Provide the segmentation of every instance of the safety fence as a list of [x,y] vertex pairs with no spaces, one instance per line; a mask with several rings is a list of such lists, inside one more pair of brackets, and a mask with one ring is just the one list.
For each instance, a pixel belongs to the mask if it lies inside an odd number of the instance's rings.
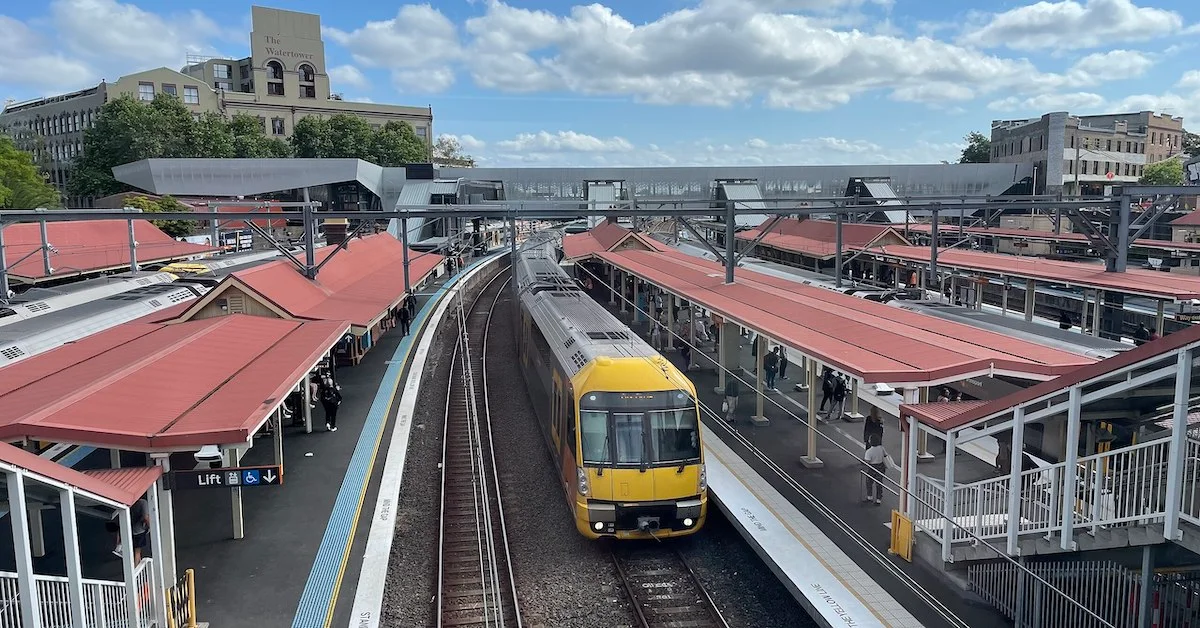
[[[1159,439],[1078,459],[1073,484],[1065,462],[1021,472],[1016,487],[1019,492],[1016,511],[1009,507],[1013,482],[1008,474],[971,483],[954,485],[951,492],[949,513],[955,525],[947,526],[945,520],[947,500],[943,480],[922,475],[916,477],[914,518],[919,529],[940,542],[949,526],[952,543],[972,542],[975,536],[987,540],[1008,536],[1011,516],[1018,516],[1015,529],[1017,535],[1060,532],[1065,511],[1071,511],[1071,529],[1095,532],[1105,528],[1162,523],[1167,513],[1169,439]],[[1188,438],[1178,507],[1180,518],[1200,526],[1200,482],[1200,441]]]
[[[82,579],[84,627],[77,627],[73,625],[70,581],[67,577],[35,575],[34,580],[42,628],[156,628],[153,598],[154,590],[152,559],[144,558],[134,569],[134,588],[137,593],[136,611],[131,618],[131,606],[127,600],[127,591],[125,582],[88,579]],[[22,599],[18,581],[18,573],[0,572],[0,628],[26,628],[21,612]]]
[[197,628],[196,612],[194,570],[188,568],[181,577],[171,586],[165,589],[167,613],[167,628]]
[[[1031,576],[1009,562],[976,563],[968,566],[968,578],[972,591],[992,604],[1014,622],[1014,626],[1026,628],[1088,628],[1109,625],[1119,628],[1135,628],[1140,625],[1141,603],[1140,573],[1113,562],[1101,561],[1027,562],[1025,566],[1038,577]],[[1154,628],[1200,628],[1200,572],[1168,573],[1153,576],[1149,607],[1150,621],[1146,624]],[[1066,594],[1060,596],[1051,586]]]

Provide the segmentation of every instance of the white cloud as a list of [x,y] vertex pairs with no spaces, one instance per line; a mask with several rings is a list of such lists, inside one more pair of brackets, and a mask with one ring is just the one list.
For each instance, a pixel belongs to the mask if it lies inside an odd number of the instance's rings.
[[445,138],[457,142],[462,150],[468,153],[477,152],[484,149],[487,145],[484,141],[480,140],[469,134],[458,135],[450,134],[440,134],[438,137],[439,140]]
[[[356,62],[367,67],[388,68],[393,70],[393,82],[408,89],[424,89],[428,91],[441,91],[454,83],[454,71],[450,65],[462,55],[457,26],[438,10],[427,4],[402,6],[395,17],[389,20],[368,22],[362,27],[348,32],[333,28],[324,29],[325,38],[348,49]],[[428,72],[434,76],[429,81],[420,81],[418,74]]]
[[456,78],[453,70],[448,67],[434,67],[432,68],[404,70],[400,69],[392,71],[392,81],[397,90],[404,92],[431,93],[441,92],[452,86]]
[[1121,42],[1144,41],[1157,39],[1179,32],[1183,27],[1183,18],[1176,12],[1150,7],[1139,7],[1130,0],[1087,0],[1082,4],[1075,0],[1064,0],[1059,2],[1043,1],[987,16],[985,23],[970,29],[959,38],[961,44],[985,47],[1006,47],[1018,50],[1069,49],[1097,48]]
[[469,147],[463,135],[457,137],[465,152],[472,154],[481,166],[535,166],[551,167],[590,166],[626,167],[679,166],[793,165],[897,163],[937,163],[957,157],[962,148],[960,143],[932,143],[920,140],[901,147],[885,147],[867,140],[823,137],[773,141],[752,137],[741,143],[717,143],[702,141],[679,142],[671,145],[635,144],[622,138],[603,139],[573,131],[543,132],[520,135],[513,139],[484,143]]
[[18,20],[0,14],[0,84],[13,85],[27,85],[40,90],[65,90],[82,87],[91,80],[91,72],[87,66],[79,61],[67,58],[60,54],[50,54],[39,52],[53,48],[47,41]]
[[886,90],[903,100],[962,100],[984,91],[1032,90],[1038,82],[1061,82],[1061,78],[1042,74],[1027,60],[1001,58],[926,37],[911,39],[830,28],[813,17],[778,11],[816,6],[811,2],[712,0],[664,15],[652,22],[636,25],[601,4],[572,7],[567,15],[514,7],[492,0],[483,15],[467,20],[465,30],[472,38],[465,61],[478,85],[509,91],[569,91],[590,95],[630,96],[641,102],[668,104],[681,103],[730,106],[760,97],[768,106],[804,110],[830,109],[870,90]]
[[55,0],[50,6],[51,19],[63,43],[78,55],[96,60],[101,65],[112,62],[136,62],[138,70],[162,66],[176,68],[182,66],[188,53],[217,53],[209,41],[223,36],[223,31],[215,22],[200,12],[194,10],[182,15],[164,17],[115,0]]
[[375,101],[368,97],[362,96],[351,96],[347,97],[343,97],[345,101],[354,102],[373,104]]
[[337,86],[345,85],[356,88],[363,89],[369,87],[369,82],[365,75],[355,66],[347,64],[330,68],[327,71],[332,83]]
[[1078,60],[1068,71],[1068,76],[1084,84],[1135,78],[1141,76],[1154,65],[1155,60],[1146,54],[1138,51],[1124,50],[1119,49],[1106,52],[1090,54]]
[[1193,89],[1200,90],[1200,70],[1190,70],[1185,72],[1177,84],[1177,87],[1188,89]]
[[1049,111],[1068,111],[1074,113],[1092,113],[1103,109],[1107,102],[1105,98],[1097,94],[1088,92],[1074,92],[1072,93],[1048,93],[1025,98],[1013,96],[994,101],[988,104],[988,108],[996,111],[1009,112],[1020,112],[1035,113],[1039,115]]

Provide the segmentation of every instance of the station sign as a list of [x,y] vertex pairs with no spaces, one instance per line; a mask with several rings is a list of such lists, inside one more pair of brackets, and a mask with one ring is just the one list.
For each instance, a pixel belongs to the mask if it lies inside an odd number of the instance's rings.
[[269,466],[239,467],[172,471],[170,475],[170,488],[180,490],[225,488],[238,488],[282,485],[283,476],[279,465],[267,465]]

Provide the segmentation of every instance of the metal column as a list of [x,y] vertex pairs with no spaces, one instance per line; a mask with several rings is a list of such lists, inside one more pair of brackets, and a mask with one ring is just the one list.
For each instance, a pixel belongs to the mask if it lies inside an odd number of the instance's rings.
[[931,247],[930,270],[930,280],[935,286],[938,293],[938,301],[940,302],[942,298],[942,287],[941,283],[938,279],[938,253],[939,235],[938,226],[939,216],[937,210],[933,210],[931,224]]
[[[954,520],[956,501],[954,497],[955,455],[957,444],[957,432],[951,431],[946,434],[945,447],[946,452],[943,485],[944,496],[942,516],[943,520],[942,531],[942,562],[950,562],[952,558],[952,544],[955,528],[952,524]],[[983,513],[976,513],[981,518]]]
[[814,360],[809,360],[808,388],[807,439],[805,455],[800,458],[801,465],[807,468],[823,468],[823,461],[817,457],[817,427],[818,415],[815,395],[818,385],[817,381],[818,363]]
[[9,289],[8,270],[3,235],[6,223],[0,223],[0,303],[8,304],[10,288]]
[[1025,300],[1024,317],[1027,322],[1032,322],[1034,317],[1036,288],[1036,281],[1032,279],[1027,279],[1025,291]]
[[1092,315],[1092,336],[1100,337],[1103,323],[1104,311],[1102,300],[1105,293],[1098,289],[1094,291],[1094,305]]
[[23,474],[19,471],[7,471],[6,475],[8,492],[9,510],[14,548],[18,585],[22,603],[18,605],[20,609],[21,625],[35,627],[41,627],[40,604],[34,576],[30,545],[28,520],[24,515],[27,505]]
[[48,277],[53,274],[53,270],[50,258],[50,244],[48,238],[48,229],[47,222],[43,220],[39,222],[41,245],[41,250],[44,274]]
[[1074,495],[1078,477],[1078,447],[1081,424],[1081,390],[1079,386],[1072,386],[1069,391],[1067,436],[1065,443],[1065,460],[1063,472],[1063,481],[1060,541],[1060,547],[1065,551],[1074,551],[1075,545],[1073,539],[1074,513],[1076,502]]
[[1153,625],[1161,625],[1156,622],[1152,624],[1152,617],[1154,610],[1152,605],[1155,562],[1154,560],[1153,545],[1143,545],[1142,568],[1140,574],[1138,628],[1149,628]]
[[316,275],[315,248],[315,233],[316,227],[309,193],[309,189],[306,186],[303,190],[303,195],[304,205],[302,209],[302,213],[305,233],[305,274],[310,279],[315,279]]
[[305,429],[305,433],[312,433],[312,405],[313,401],[311,385],[312,374],[310,370],[305,376],[302,382],[302,394],[303,412]]
[[1165,315],[1165,300],[1158,300],[1157,304],[1155,326],[1155,330],[1160,338],[1164,335]]
[[82,583],[82,573],[76,509],[73,490],[67,488],[59,489],[60,507],[68,584],[68,596],[70,603],[70,614],[73,626],[86,626],[84,615],[84,599]]
[[[239,540],[244,538],[244,525],[242,496],[240,487],[230,488],[232,511],[233,538]],[[236,467],[240,465],[241,451],[235,448],[225,451],[226,467]]]
[[137,245],[134,222],[132,219],[127,221],[128,229],[129,250],[130,258],[130,268],[131,272],[137,272],[140,270],[137,258]]
[[[157,494],[161,531],[160,529],[161,544],[155,546],[155,559],[163,562],[164,575],[168,580],[164,584],[172,583],[177,579],[176,566],[176,549],[172,492],[165,489],[164,479],[160,479],[153,489]],[[156,457],[156,461],[162,471],[165,478],[171,470],[169,454],[162,457]]]
[[1168,457],[1167,486],[1164,526],[1164,538],[1173,541],[1181,539],[1179,520],[1185,470],[1187,447],[1187,420],[1191,387],[1193,352],[1189,350],[1181,350],[1178,355],[1175,387],[1171,438]]
[[132,536],[132,521],[129,507],[124,507],[119,510],[119,529],[122,551],[121,559],[124,577],[125,597],[128,615],[131,619],[138,617],[138,609],[140,598],[137,588],[135,573],[136,564]]
[[839,211],[836,215],[836,229],[835,270],[835,285],[838,289],[842,287],[843,246],[843,223],[844,215]]
[[1008,503],[1008,511],[1010,515],[1007,521],[1007,554],[1012,555],[1019,555],[1019,527],[1024,499],[1021,480],[1023,465],[1024,427],[1024,410],[1021,406],[1014,409],[1011,442],[1012,452],[1009,473],[1010,473]]
[[766,421],[764,414],[765,385],[764,378],[764,355],[767,345],[765,336],[759,333],[755,341],[756,350],[755,361],[755,369],[756,411],[752,418],[752,422],[756,424],[761,420],[765,425]]
[[273,445],[275,461],[279,467],[281,476],[284,472],[283,433],[283,420],[282,422],[283,412],[281,405],[273,414],[272,418],[273,432]]
[[730,200],[727,204],[725,232],[725,251],[726,255],[725,266],[725,283],[730,284],[734,283],[734,271],[736,260],[735,225],[736,216],[734,212],[734,202]]
[[[410,279],[409,245],[408,242],[409,235],[407,218],[400,218],[402,253],[402,257],[403,279],[405,292],[412,298],[412,294]],[[311,420],[308,421],[307,431],[311,432]]]
[[[161,479],[146,492],[148,512],[151,523],[149,532],[151,547],[157,552],[162,548],[161,521],[161,512],[156,488]],[[166,625],[167,609],[165,603],[165,598],[161,591],[169,584],[166,578],[164,561],[156,555],[150,567],[153,571],[154,579],[158,584],[157,594],[152,596],[155,613],[160,626]],[[173,577],[170,583],[174,582]]]

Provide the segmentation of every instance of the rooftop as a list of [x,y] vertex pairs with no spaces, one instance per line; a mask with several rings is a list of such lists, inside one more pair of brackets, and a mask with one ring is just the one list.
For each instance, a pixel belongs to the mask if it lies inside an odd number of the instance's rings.
[[165,323],[128,323],[0,369],[0,406],[6,409],[0,421],[0,440],[36,439],[136,450],[192,449],[208,444],[246,443],[295,385],[350,328],[346,321],[302,322],[237,314],[194,321]]
[[[799,220],[786,218],[778,221],[762,239],[761,244],[782,250],[802,253],[811,257],[826,258],[836,256],[836,222],[824,220]],[[908,243],[897,229],[885,225],[842,223],[843,249],[868,247],[883,242],[891,244]],[[758,237],[769,224],[770,220],[763,222],[759,227],[737,233],[735,237],[740,240],[751,241]]]
[[81,472],[0,441],[0,463],[22,469],[43,480],[73,487],[92,499],[98,498],[131,507],[161,475],[161,468],[156,466],[146,467],[134,467],[94,472]]

